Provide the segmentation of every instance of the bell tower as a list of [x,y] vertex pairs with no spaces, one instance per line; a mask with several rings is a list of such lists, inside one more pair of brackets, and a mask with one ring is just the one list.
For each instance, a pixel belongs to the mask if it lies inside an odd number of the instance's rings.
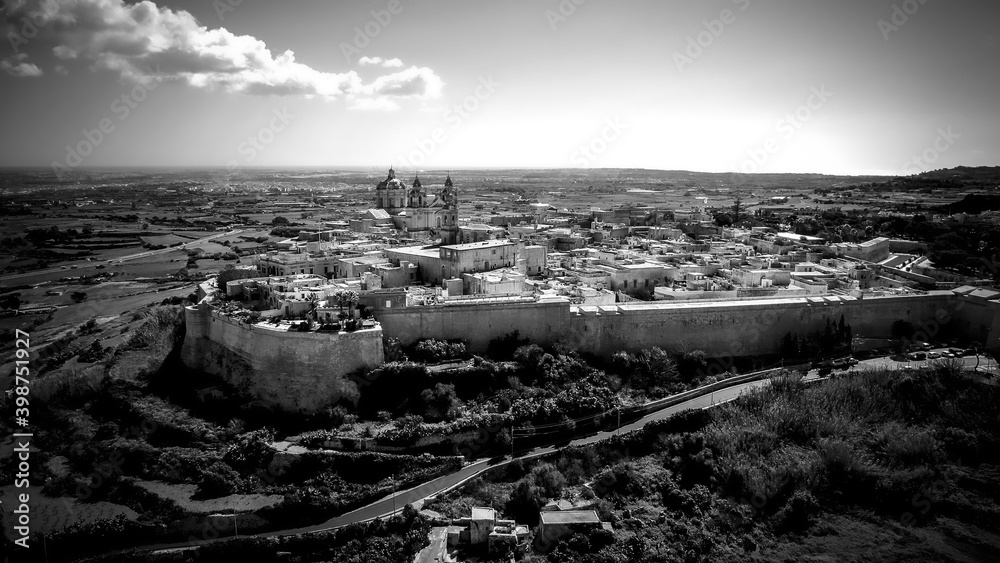
[[443,204],[441,215],[441,244],[444,245],[458,244],[458,192],[454,185],[449,173],[445,181],[444,187],[439,196]]

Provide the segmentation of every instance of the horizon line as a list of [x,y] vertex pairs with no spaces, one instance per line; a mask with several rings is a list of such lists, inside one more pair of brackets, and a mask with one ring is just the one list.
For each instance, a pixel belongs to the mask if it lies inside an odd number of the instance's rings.
[[[954,170],[965,168],[1000,168],[1000,166],[970,166],[960,165],[955,167],[921,171],[908,174],[901,171],[881,170],[865,170],[848,173],[788,171],[762,172],[713,171],[635,167],[600,167],[590,168],[530,166],[449,166],[418,168],[402,168],[396,171],[428,172],[458,170],[481,171],[513,171],[522,170],[586,172],[611,171],[631,171],[723,175],[747,177],[761,177],[781,175],[798,175],[844,177],[910,177],[939,171]],[[225,166],[200,165],[157,165],[140,164],[136,165],[96,165],[75,167],[69,174],[91,172],[122,170],[163,170],[178,171],[182,170],[203,171],[227,170]],[[388,170],[390,166],[367,165],[291,165],[251,166],[240,167],[230,173],[237,174],[241,171],[294,170],[349,171],[371,172],[377,170]],[[0,171],[52,171],[51,166],[41,165],[0,165]],[[391,165],[392,169],[397,169],[397,165]]]

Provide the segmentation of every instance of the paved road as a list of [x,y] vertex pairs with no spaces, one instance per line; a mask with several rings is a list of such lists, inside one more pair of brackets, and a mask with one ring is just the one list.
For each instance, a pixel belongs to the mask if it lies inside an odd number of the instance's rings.
[[430,544],[418,553],[414,559],[414,563],[444,563],[447,558],[447,541],[446,528],[442,527],[434,527],[429,534]]
[[[850,371],[881,368],[906,369],[910,366],[915,368],[927,366],[939,361],[948,360],[943,358],[915,361],[897,361],[887,357],[879,357],[860,361],[858,365],[851,367]],[[1000,371],[997,362],[980,354],[978,360],[979,370],[1000,375]],[[977,355],[954,358],[969,369],[977,365]],[[814,369],[808,373],[808,377],[816,376],[819,370]],[[946,348],[940,348],[931,351],[941,352],[946,351]],[[833,374],[841,373],[845,370],[832,370]]]
[[[498,461],[483,460],[467,465],[457,471],[405,491],[401,491],[366,506],[315,525],[271,531],[255,535],[261,537],[284,536],[320,532],[388,516],[403,509],[407,505],[448,491],[479,475],[488,469],[510,463],[511,458]],[[603,431],[556,446],[545,446],[518,453],[517,459],[528,459],[551,453],[563,447],[589,444],[609,438],[620,432],[624,433],[638,429],[651,422],[665,419],[684,410],[706,408],[735,399],[745,391],[769,384],[770,380],[760,380],[741,384],[686,401],[647,415],[614,431]],[[232,537],[228,535],[222,538],[144,546],[130,551],[173,551],[187,549]],[[882,365],[903,364],[887,358],[876,358],[861,362],[851,370],[868,369]],[[974,366],[977,360],[974,356],[970,358],[962,358],[967,365]],[[811,379],[818,378],[814,369],[806,378]],[[927,362],[908,362],[914,364]]]
[[[180,245],[161,249],[146,251],[140,253],[114,258],[111,262],[118,263],[175,251],[225,236],[233,236],[243,231],[237,230],[226,232],[221,232],[205,237],[187,242]],[[95,266],[106,264],[108,260],[97,260],[75,264],[76,268],[67,268],[57,267],[35,270],[23,273],[0,276],[0,281],[5,281],[54,273],[76,273],[82,270],[97,268]]]
[[[388,516],[403,509],[407,505],[448,491],[479,475],[488,469],[510,463],[512,459],[505,459],[500,461],[482,460],[468,465],[457,471],[405,491],[401,491],[366,506],[315,525],[271,531],[254,535],[260,537],[284,536],[320,532]],[[647,415],[631,423],[622,426],[620,432],[625,433],[639,428],[653,421],[665,419],[681,411],[708,407],[735,399],[746,390],[769,384],[768,379],[738,385],[695,398]],[[143,546],[120,552],[147,551],[175,551],[194,548],[205,544],[228,539],[233,536]],[[609,438],[619,431],[600,432],[570,441],[569,446],[585,445]],[[528,459],[551,453],[568,445],[560,443],[560,446],[546,446],[519,453],[517,459]]]

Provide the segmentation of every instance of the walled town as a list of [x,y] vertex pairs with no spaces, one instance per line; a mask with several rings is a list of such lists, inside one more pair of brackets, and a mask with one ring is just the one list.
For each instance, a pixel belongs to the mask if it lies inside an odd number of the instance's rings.
[[[854,241],[841,243],[791,230],[787,197],[775,197],[749,211],[737,195],[729,207],[676,209],[636,206],[559,212],[550,205],[534,204],[523,214],[462,213],[459,189],[448,174],[441,187],[425,186],[418,176],[407,186],[392,169],[375,188],[373,206],[348,221],[333,221],[276,243],[277,250],[254,256],[255,268],[232,269],[199,285],[199,304],[188,307],[186,358],[192,367],[221,374],[259,391],[259,398],[285,408],[318,411],[343,397],[343,379],[354,371],[374,369],[383,363],[382,338],[408,346],[424,340],[460,341],[474,353],[485,353],[491,341],[515,334],[541,345],[567,343],[608,359],[616,352],[659,348],[672,351],[699,350],[709,357],[726,359],[729,368],[742,359],[771,357],[810,362],[829,354],[797,340],[829,330],[831,323],[845,337],[845,356],[889,355],[900,333],[913,340],[901,353],[918,352],[928,340],[961,342],[961,350],[987,346],[986,335],[1000,331],[1000,292],[990,287],[993,279],[962,274],[934,266],[926,242],[845,231]],[[329,375],[317,394],[312,375],[320,370]],[[765,218],[772,226],[746,226],[747,217]],[[231,358],[250,363],[246,372],[232,367]],[[959,348],[931,354],[954,358]],[[391,238],[413,241],[391,245]]]
[[[678,560],[755,553],[764,560],[801,558],[823,541],[827,552],[941,554],[945,537],[965,553],[984,553],[995,512],[982,493],[994,482],[1000,293],[994,257],[1000,225],[996,170],[958,169],[902,178],[726,175],[659,171],[381,171],[319,173],[259,172],[223,179],[186,171],[144,176],[111,171],[66,187],[25,172],[3,204],[2,323],[9,335],[31,334],[31,413],[40,420],[31,448],[34,526],[26,541],[43,543],[52,559],[176,561],[179,553],[207,561],[237,554],[283,562],[286,553],[313,553],[313,560],[405,561],[628,561],[676,552]],[[956,535],[955,521],[986,539]],[[14,391],[16,363],[2,366]],[[925,539],[899,547],[913,528]],[[8,391],[0,401],[16,409],[16,394]]]

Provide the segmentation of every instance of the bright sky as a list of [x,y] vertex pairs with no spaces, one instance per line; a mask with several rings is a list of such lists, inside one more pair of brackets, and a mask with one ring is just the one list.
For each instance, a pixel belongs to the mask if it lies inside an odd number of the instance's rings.
[[996,0],[548,0],[529,1],[423,0],[326,1],[188,0],[127,3],[117,0],[6,0],[6,42],[0,46],[0,119],[6,130],[0,142],[0,166],[94,166],[395,166],[397,170],[479,167],[629,167],[747,172],[906,173],[956,166],[1000,165],[1000,50],[996,37],[1000,6]]

